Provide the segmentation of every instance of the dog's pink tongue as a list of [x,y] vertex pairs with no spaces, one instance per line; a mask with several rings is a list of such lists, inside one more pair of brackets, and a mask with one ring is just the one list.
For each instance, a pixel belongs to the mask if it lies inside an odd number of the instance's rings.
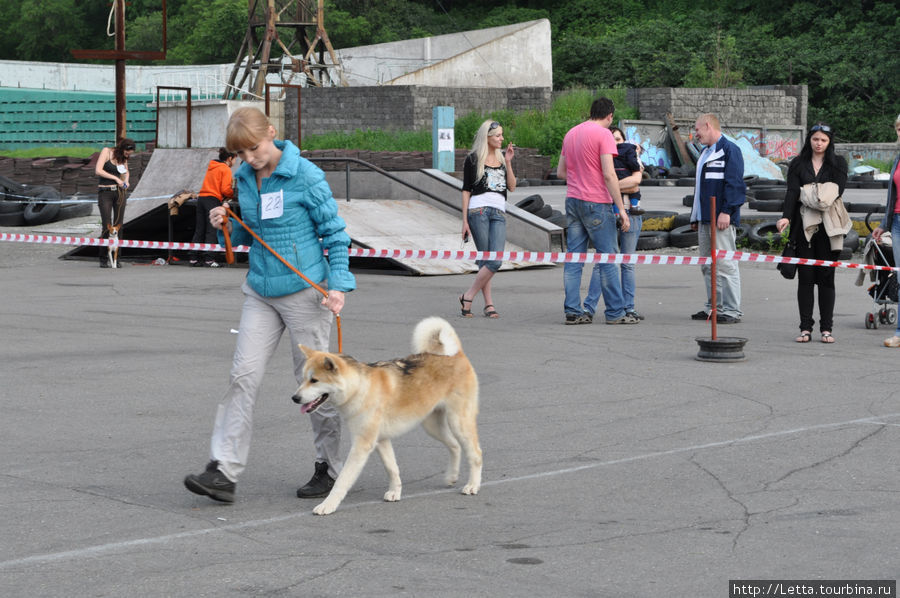
[[309,412],[312,407],[314,403],[307,403],[301,405],[301,413],[305,414]]

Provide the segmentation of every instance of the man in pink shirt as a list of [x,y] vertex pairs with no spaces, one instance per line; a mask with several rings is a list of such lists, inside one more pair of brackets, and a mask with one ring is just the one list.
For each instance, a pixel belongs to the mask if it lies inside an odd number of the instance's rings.
[[[617,154],[616,143],[608,128],[613,121],[614,105],[610,99],[602,97],[593,102],[588,120],[570,129],[564,139],[556,176],[567,181],[566,213],[567,217],[567,251],[571,253],[586,253],[589,238],[598,253],[618,253],[618,244],[615,205],[621,218],[621,230],[627,232],[630,226],[627,210],[623,206],[613,159]],[[605,304],[604,316],[606,324],[636,324],[640,320],[626,313],[618,266],[614,264],[594,264],[587,295],[582,305],[581,296],[582,263],[564,263],[565,324],[586,324],[592,322],[601,294]]]

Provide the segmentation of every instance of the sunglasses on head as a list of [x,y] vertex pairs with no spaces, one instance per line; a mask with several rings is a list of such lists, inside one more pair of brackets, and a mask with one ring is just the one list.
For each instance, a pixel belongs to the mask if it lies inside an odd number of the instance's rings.
[[494,121],[490,123],[488,131],[490,132],[491,131],[499,127],[500,126],[498,122]]
[[826,133],[831,133],[832,130],[830,126],[826,125],[818,124],[811,127],[810,132],[815,132],[820,131]]

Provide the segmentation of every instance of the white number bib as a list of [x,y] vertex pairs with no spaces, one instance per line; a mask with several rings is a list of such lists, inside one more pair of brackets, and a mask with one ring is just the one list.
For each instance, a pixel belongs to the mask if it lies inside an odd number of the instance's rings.
[[282,216],[284,207],[283,190],[280,190],[276,192],[261,194],[261,219],[272,219]]

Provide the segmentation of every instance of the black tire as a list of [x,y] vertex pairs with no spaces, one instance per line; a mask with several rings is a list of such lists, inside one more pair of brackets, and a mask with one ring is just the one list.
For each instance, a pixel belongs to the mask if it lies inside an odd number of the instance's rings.
[[692,207],[693,205],[694,199],[694,195],[686,195],[685,197],[684,195],[682,202],[685,207]]
[[780,235],[777,230],[774,221],[763,221],[752,226],[748,232],[748,240],[751,247],[760,250],[767,250],[771,247],[768,239],[769,235],[776,236]]
[[673,229],[689,224],[690,224],[690,212],[686,212],[682,213],[678,213],[675,217],[673,224]]
[[14,200],[8,200],[0,198],[0,214],[10,213],[22,211],[24,208],[25,204],[19,202]]
[[670,233],[669,243],[672,247],[683,248],[697,246],[699,243],[697,231],[691,229],[690,223],[673,229]]
[[695,177],[681,177],[683,178],[678,178],[676,182],[676,186],[683,187],[693,187],[695,184]]
[[859,248],[860,243],[860,239],[858,233],[852,228],[845,237],[843,241],[843,247],[851,249],[851,251],[856,252]]
[[755,187],[778,186],[785,186],[787,182],[779,179],[769,179],[759,178],[752,183]]
[[755,196],[757,200],[779,200],[783,201],[785,199],[786,191],[786,187],[775,187],[769,186],[767,187],[757,187],[754,192]]
[[566,228],[567,224],[567,220],[566,215],[558,210],[553,209],[551,214],[546,220],[562,228]]
[[748,240],[748,229],[743,226],[735,226],[736,240],[736,246],[739,247]]
[[36,187],[29,190],[28,195],[34,199],[27,204],[24,210],[24,217],[27,224],[34,226],[52,222],[57,217],[61,204],[57,203],[60,198],[59,194],[53,187]]
[[858,202],[844,202],[845,209],[849,212],[866,213],[884,213],[885,207],[883,204]]
[[852,260],[853,252],[850,248],[844,247],[839,254],[838,261],[847,261]]
[[759,178],[757,175],[747,175],[743,177],[744,184],[745,183],[748,187],[754,185]]
[[665,248],[669,245],[669,231],[646,231],[642,230],[639,234],[636,246],[636,250],[649,250]]
[[749,207],[750,209],[762,212],[782,212],[783,208],[784,200],[764,200],[757,199],[749,201]]
[[81,203],[62,204],[56,218],[56,221],[60,221],[75,218],[90,216],[93,209],[93,202],[79,202]]
[[534,194],[523,199],[516,203],[515,206],[531,213],[534,213],[544,206],[544,202],[540,194]]
[[5,227],[23,226],[26,224],[24,214],[24,210],[20,210],[22,211],[0,214],[0,226]]
[[549,204],[545,204],[533,213],[534,215],[540,218],[545,219],[552,215],[553,210],[552,206],[548,205]]

